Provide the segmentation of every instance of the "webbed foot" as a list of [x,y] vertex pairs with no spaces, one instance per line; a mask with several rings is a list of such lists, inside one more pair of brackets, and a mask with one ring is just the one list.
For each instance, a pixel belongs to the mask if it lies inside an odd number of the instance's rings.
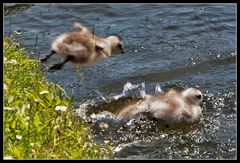
[[60,63],[59,64],[55,64],[49,67],[48,70],[49,71],[51,72],[62,69],[64,64]]
[[38,60],[42,63],[47,61],[48,57],[43,57],[45,58],[41,58]]

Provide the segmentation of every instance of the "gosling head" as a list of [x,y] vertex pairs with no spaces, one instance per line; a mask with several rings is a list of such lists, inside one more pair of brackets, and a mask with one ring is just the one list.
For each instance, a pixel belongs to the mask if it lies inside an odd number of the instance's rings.
[[200,105],[203,101],[203,96],[201,91],[195,88],[189,88],[185,90],[182,92],[183,97],[190,101],[192,104],[196,105]]
[[124,48],[124,44],[122,38],[118,36],[112,35],[110,37],[109,35],[106,39],[109,43],[111,46],[112,54],[114,54],[125,53]]

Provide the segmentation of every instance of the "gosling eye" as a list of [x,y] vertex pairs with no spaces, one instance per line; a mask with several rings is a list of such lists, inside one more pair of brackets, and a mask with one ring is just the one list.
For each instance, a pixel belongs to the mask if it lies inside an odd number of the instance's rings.
[[201,99],[202,97],[202,95],[196,95],[196,98]]

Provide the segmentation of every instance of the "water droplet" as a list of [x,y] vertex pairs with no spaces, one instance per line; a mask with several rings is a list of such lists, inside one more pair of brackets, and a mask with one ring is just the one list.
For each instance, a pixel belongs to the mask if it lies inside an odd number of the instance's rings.
[[104,142],[105,144],[109,144],[110,141],[109,140],[105,140]]
[[101,122],[99,125],[99,126],[103,132],[104,131],[107,130],[109,126],[107,123]]
[[164,135],[160,135],[160,138],[165,138],[167,136],[163,134]]
[[236,52],[232,52],[231,54],[230,52],[230,56],[236,56]]

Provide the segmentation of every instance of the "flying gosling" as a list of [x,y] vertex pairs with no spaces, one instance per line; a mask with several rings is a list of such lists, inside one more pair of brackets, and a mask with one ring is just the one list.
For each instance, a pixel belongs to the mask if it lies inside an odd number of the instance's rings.
[[52,65],[48,70],[58,70],[63,67],[65,63],[69,62],[80,65],[81,67],[96,63],[98,61],[108,57],[114,54],[124,53],[124,44],[122,39],[118,36],[112,35],[105,38],[105,37],[98,36],[94,34],[86,27],[79,23],[74,23],[74,27],[75,31],[70,32],[66,32],[57,37],[53,42],[51,46],[51,53],[46,56],[39,61],[44,62],[48,60],[50,56],[54,54],[58,54],[61,58],[62,62]]

